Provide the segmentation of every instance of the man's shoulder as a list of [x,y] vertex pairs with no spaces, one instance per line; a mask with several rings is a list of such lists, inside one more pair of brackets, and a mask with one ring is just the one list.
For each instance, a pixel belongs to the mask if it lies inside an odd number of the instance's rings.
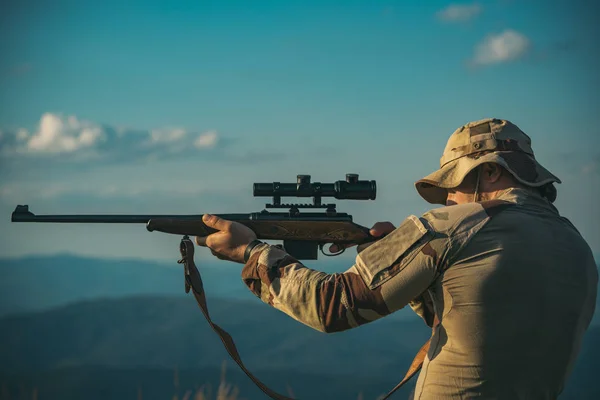
[[451,234],[461,231],[470,230],[487,222],[496,215],[502,211],[515,205],[515,203],[502,200],[491,200],[487,201],[467,203],[463,204],[447,206],[433,209],[422,215],[422,219],[424,219],[434,231]]

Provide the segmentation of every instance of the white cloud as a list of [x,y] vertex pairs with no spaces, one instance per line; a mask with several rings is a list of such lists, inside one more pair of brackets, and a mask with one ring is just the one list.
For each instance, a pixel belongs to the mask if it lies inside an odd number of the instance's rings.
[[200,134],[188,131],[182,128],[163,128],[148,130],[140,130],[104,125],[80,119],[75,116],[65,116],[49,112],[42,115],[37,128],[31,132],[23,128],[13,131],[3,131],[0,137],[0,157],[11,158],[46,155],[53,156],[57,159],[85,161],[107,159],[158,159],[186,154],[201,149],[214,149],[220,140],[218,131],[210,131]]
[[30,138],[27,130],[21,129],[17,132],[17,139],[26,140],[26,149],[32,152],[63,153],[75,152],[84,148],[89,148],[93,146],[98,142],[106,139],[105,135],[101,127],[95,124],[85,121],[81,121],[73,116],[66,118],[62,118],[58,115],[50,113],[45,113],[41,118],[38,130]]
[[173,128],[171,129],[157,129],[150,131],[151,141],[153,143],[163,143],[176,142],[184,139],[187,133],[184,129],[180,128]]
[[471,62],[476,65],[487,65],[515,60],[525,55],[529,50],[531,45],[529,39],[522,34],[513,30],[506,30],[501,33],[487,36],[482,42],[477,45]]
[[472,4],[453,4],[441,10],[436,13],[437,18],[443,21],[448,22],[465,22],[471,20],[482,12],[482,8],[477,2]]
[[215,147],[218,141],[218,136],[216,131],[210,131],[200,134],[194,142],[194,146],[197,148],[211,148]]

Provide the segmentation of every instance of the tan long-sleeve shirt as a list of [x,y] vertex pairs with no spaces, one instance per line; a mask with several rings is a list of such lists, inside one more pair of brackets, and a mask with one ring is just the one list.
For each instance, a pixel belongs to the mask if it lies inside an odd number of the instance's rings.
[[408,305],[432,327],[435,315],[440,322],[434,329],[431,345],[418,379],[414,399],[555,399],[562,390],[578,354],[582,338],[594,313],[598,282],[598,271],[590,248],[570,222],[559,214],[551,204],[534,193],[523,189],[510,189],[496,200],[437,208],[419,217],[409,216],[397,229],[358,254],[354,265],[344,273],[327,274],[308,268],[281,249],[265,244],[255,247],[242,272],[242,279],[253,293],[267,303],[310,327],[327,333],[351,329],[383,317]]

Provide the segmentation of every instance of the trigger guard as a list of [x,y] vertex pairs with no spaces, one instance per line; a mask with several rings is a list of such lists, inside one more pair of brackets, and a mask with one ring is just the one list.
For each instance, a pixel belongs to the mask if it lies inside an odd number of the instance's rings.
[[[345,247],[341,247],[341,250],[335,253],[329,253],[329,254],[324,251],[324,248],[325,244],[321,244],[320,243],[319,248],[324,256],[326,256],[330,257],[339,255],[345,252],[346,248]],[[340,246],[339,245],[335,243],[331,243],[336,245]]]

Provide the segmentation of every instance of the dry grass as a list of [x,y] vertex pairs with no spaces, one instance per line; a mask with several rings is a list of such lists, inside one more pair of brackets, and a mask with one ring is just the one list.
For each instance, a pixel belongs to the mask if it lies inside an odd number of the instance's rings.
[[[226,362],[223,360],[221,371],[221,378],[215,394],[214,400],[243,400],[237,396],[239,396],[239,388],[227,382],[226,375]],[[212,388],[210,384],[205,384],[195,391],[187,390],[180,400],[212,400]],[[178,371],[174,370],[174,381],[175,393],[172,398],[172,400],[179,400],[178,394],[179,390],[179,382]],[[138,400],[144,400],[141,396],[141,391],[138,394]]]
[[[179,396],[179,374],[176,368],[173,376],[174,393],[171,400],[245,400],[240,395],[239,389],[237,386],[227,382],[226,375],[226,361],[222,362],[221,375],[219,384],[213,396],[212,386],[208,383],[195,390],[186,390],[181,399]],[[38,391],[35,387],[28,393],[23,393],[18,398],[38,400]],[[6,385],[2,385],[2,389],[0,392],[0,399],[7,400],[12,398],[8,392]],[[138,387],[137,396],[137,400],[144,400],[142,387]],[[287,384],[287,395],[294,399],[296,397],[291,387]],[[357,400],[364,400],[362,392],[358,394]]]
[[[223,361],[221,369],[221,376],[219,385],[215,394],[214,400],[243,400],[243,398],[239,397],[239,388],[227,382],[226,375],[226,361]],[[212,392],[210,383],[201,387],[195,392],[188,390],[180,400],[212,400]],[[296,397],[292,389],[289,385],[286,385],[287,393],[288,396],[294,399]],[[174,384],[177,392],[179,384],[177,369],[174,375]],[[362,392],[358,394],[357,400],[365,400]],[[172,400],[179,400],[178,396],[174,394]],[[143,400],[140,396],[137,400]]]

